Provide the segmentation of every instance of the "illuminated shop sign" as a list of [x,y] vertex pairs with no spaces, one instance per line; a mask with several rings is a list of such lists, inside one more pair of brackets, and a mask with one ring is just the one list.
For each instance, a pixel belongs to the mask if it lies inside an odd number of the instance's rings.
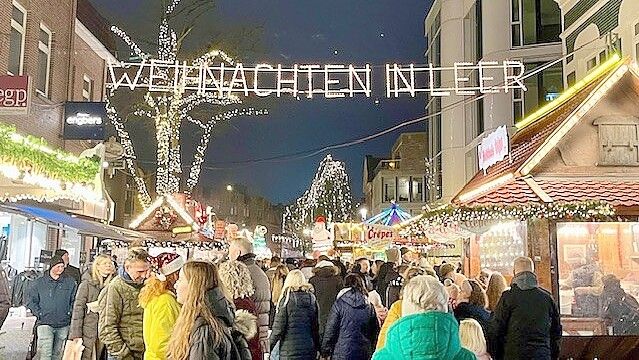
[[105,130],[104,123],[107,119],[105,103],[101,102],[66,102],[65,108],[64,139],[71,140],[105,140]]

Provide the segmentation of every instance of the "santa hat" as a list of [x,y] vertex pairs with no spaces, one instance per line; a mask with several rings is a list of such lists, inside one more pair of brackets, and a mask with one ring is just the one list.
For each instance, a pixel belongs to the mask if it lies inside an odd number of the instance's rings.
[[184,259],[180,255],[173,253],[162,253],[157,256],[153,258],[151,262],[153,266],[156,270],[157,278],[161,281],[166,281],[166,277],[180,270],[184,264]]
[[326,221],[325,217],[321,216],[318,216],[315,221],[317,223],[326,223]]

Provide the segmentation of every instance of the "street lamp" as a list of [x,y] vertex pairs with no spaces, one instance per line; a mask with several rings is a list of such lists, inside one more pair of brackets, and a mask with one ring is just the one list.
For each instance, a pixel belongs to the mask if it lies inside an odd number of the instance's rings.
[[361,208],[360,211],[361,217],[363,222],[364,221],[365,221],[367,217],[368,210],[365,208]]
[[233,186],[230,184],[229,183],[226,187],[226,190],[230,192],[234,191],[233,190]]

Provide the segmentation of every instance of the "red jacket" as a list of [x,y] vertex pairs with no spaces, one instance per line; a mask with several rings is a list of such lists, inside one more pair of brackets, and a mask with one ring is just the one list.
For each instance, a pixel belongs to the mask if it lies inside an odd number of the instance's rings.
[[[234,300],[234,304],[237,310],[245,310],[249,312],[257,317],[258,313],[257,308],[254,302],[251,298],[238,298]],[[256,335],[251,339],[246,339],[248,344],[253,360],[263,360],[263,354],[261,349],[258,335]]]

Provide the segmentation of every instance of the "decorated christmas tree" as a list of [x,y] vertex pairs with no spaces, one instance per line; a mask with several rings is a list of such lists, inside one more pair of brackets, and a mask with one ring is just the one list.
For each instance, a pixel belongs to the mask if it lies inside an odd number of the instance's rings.
[[332,155],[327,155],[321,162],[309,188],[295,203],[287,208],[284,216],[283,227],[286,231],[290,231],[298,233],[302,231],[306,226],[314,223],[317,216],[324,216],[327,223],[336,222],[344,222],[351,219],[354,210],[350,185],[350,181],[343,162],[333,160]]

